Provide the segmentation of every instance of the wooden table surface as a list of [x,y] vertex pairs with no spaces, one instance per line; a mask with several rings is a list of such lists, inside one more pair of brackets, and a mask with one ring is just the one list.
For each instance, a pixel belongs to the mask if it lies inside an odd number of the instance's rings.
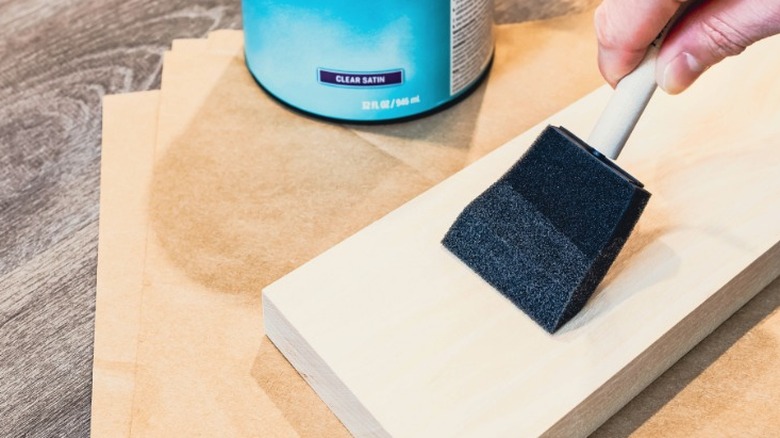
[[[0,0],[0,437],[89,436],[89,425],[98,217],[102,95],[159,88],[162,56],[174,38],[202,37],[215,28],[241,28],[240,0],[173,0],[161,2],[146,0]],[[755,325],[779,306],[780,284],[776,281],[600,430],[601,436],[626,436],[639,427]],[[510,22],[557,15],[581,8],[585,0],[498,0],[497,21]]]

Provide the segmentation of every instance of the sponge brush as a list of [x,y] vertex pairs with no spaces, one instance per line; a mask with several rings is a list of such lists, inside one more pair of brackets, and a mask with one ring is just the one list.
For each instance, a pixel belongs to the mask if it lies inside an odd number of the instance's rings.
[[441,242],[480,276],[549,332],[553,333],[580,311],[605,275],[633,229],[650,196],[641,183],[564,128],[547,127],[527,152],[508,172],[464,209]]

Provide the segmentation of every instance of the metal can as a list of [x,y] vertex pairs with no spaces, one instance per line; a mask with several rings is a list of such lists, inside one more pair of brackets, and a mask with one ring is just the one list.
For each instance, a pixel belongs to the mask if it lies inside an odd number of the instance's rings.
[[403,119],[435,111],[458,99],[474,88],[487,70],[493,55],[493,0],[402,0],[375,2],[336,0],[242,0],[246,63],[253,76],[264,89],[279,100],[302,111],[327,118],[356,122],[374,122]]

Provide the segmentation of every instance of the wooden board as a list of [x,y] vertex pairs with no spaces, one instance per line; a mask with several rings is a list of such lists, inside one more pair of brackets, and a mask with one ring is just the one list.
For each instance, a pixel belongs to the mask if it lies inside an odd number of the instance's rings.
[[619,163],[644,182],[654,196],[634,233],[602,285],[582,313],[551,337],[439,245],[440,239],[463,207],[515,162],[547,123],[563,125],[584,138],[610,95],[609,88],[596,91],[265,289],[264,304],[266,333],[356,436],[478,436],[587,435],[780,273],[780,122],[779,39],[770,39],[715,68],[681,97],[655,96]]

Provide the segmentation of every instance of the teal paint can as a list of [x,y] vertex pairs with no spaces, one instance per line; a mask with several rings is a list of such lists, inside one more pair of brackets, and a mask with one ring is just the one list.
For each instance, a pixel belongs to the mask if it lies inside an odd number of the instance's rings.
[[380,1],[332,0],[242,0],[246,63],[253,76],[264,89],[279,100],[302,111],[326,118],[355,122],[377,122],[409,118],[441,109],[474,89],[489,67],[493,52],[493,0],[396,0]]

